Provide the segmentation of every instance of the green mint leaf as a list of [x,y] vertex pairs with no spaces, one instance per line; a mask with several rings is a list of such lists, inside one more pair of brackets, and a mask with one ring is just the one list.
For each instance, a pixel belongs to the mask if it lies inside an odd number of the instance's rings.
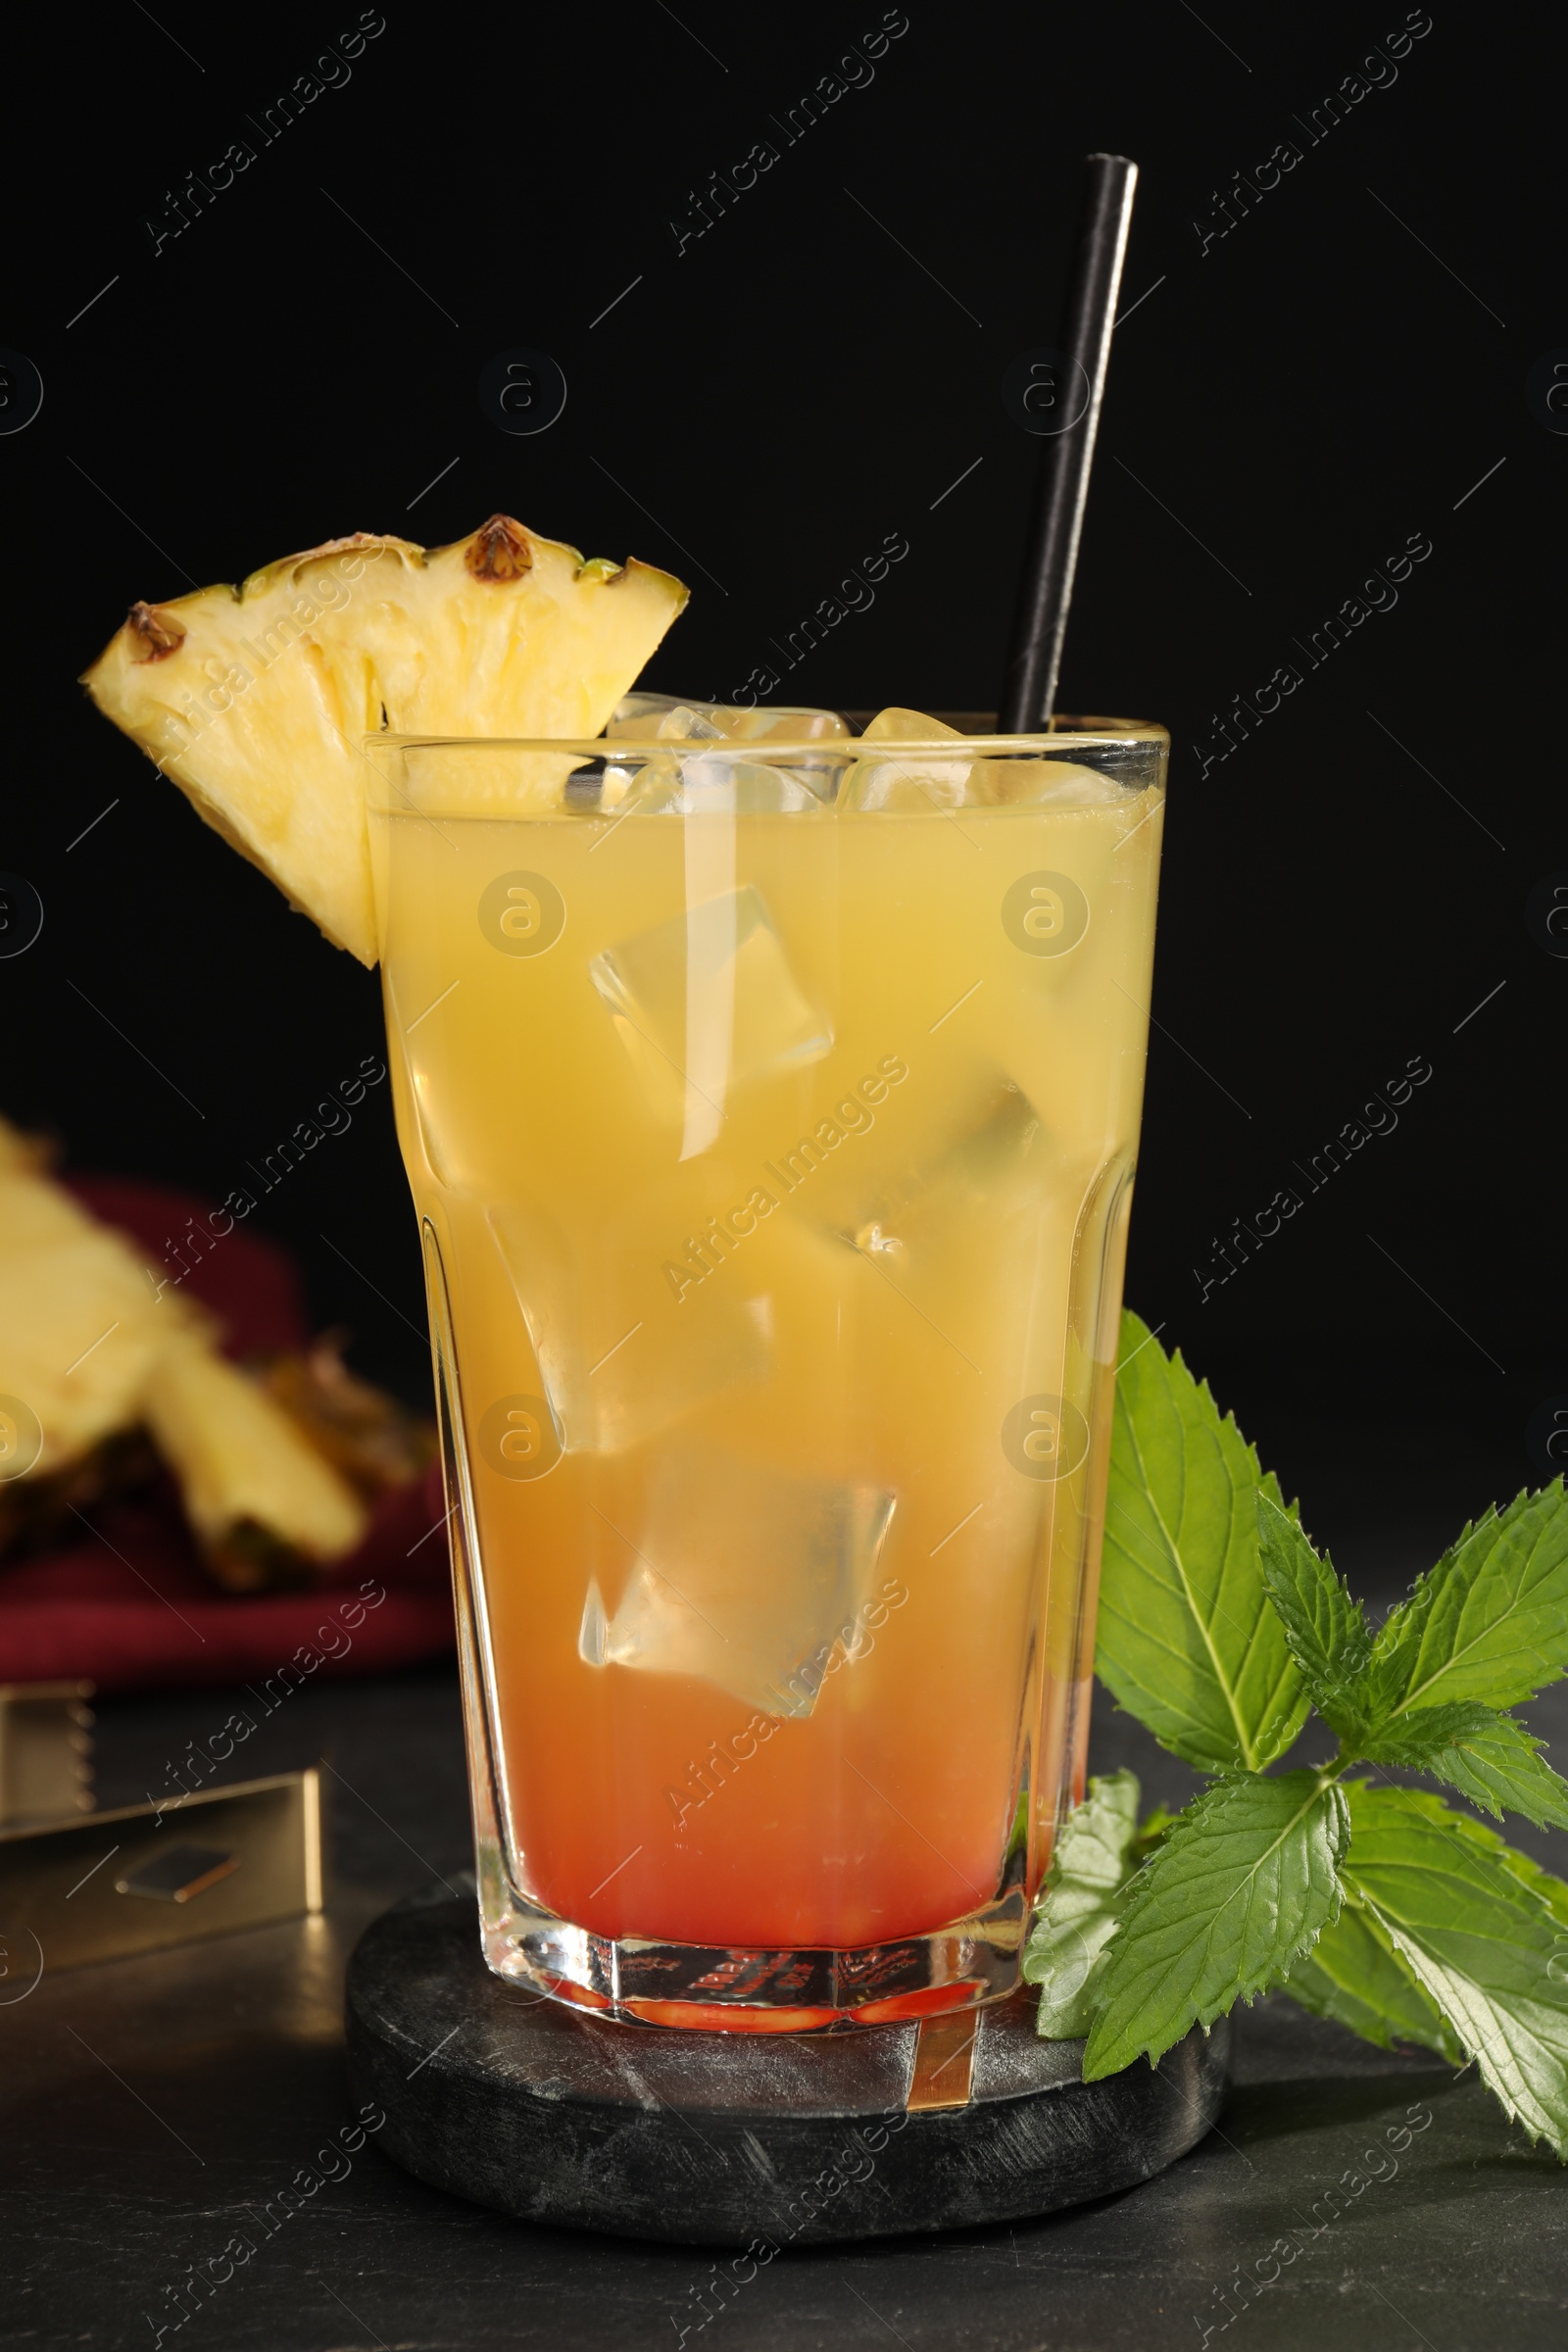
[[1446,1706],[1417,1708],[1394,1718],[1383,1730],[1363,1741],[1361,1751],[1371,1760],[1425,1770],[1452,1787],[1481,1809],[1499,1819],[1506,1808],[1541,1826],[1568,1829],[1568,1785],[1542,1759],[1542,1744],[1513,1717],[1471,1700]]
[[1136,1314],[1123,1315],[1102,1558],[1096,1669],[1116,1699],[1173,1752],[1202,1770],[1259,1769],[1285,1751],[1303,1722],[1308,1703],[1259,1569],[1255,1497],[1260,1489],[1278,1503],[1283,1498],[1229,1416],[1221,1417],[1207,1389],[1194,1381],[1179,1355],[1167,1357]]
[[1337,1920],[1323,1931],[1313,1948],[1294,1965],[1283,1989],[1310,2013],[1346,2026],[1365,2039],[1391,2051],[1407,2042],[1429,2047],[1455,2064],[1463,2058],[1462,2048],[1435,2003],[1411,1974],[1377,1916],[1348,1894]]
[[1286,1974],[1339,1911],[1338,1866],[1348,1838],[1348,1815],[1340,1788],[1306,1770],[1272,1777],[1235,1776],[1200,1793],[1117,1899],[1118,1924],[1094,1989],[1096,2009],[1082,2071],[1087,2082],[1120,2070],[1143,2052],[1153,2064],[1197,2023],[1206,2028],[1242,1997],[1251,1997]]
[[[1531,1857],[1512,1847],[1501,1845],[1498,1857],[1503,1868],[1543,1903],[1561,1928],[1568,1929],[1568,1884],[1547,1872]],[[1558,1937],[1558,1951],[1547,1971],[1554,1979],[1568,1990],[1568,1935]],[[1479,1825],[1467,1824],[1494,1847],[1500,1844],[1492,1834],[1480,1829]]]
[[1568,1830],[1568,1783],[1544,1761],[1542,1743],[1510,1715],[1499,1714],[1488,1728],[1465,1735],[1428,1761],[1425,1768],[1494,1818],[1500,1819],[1505,1810],[1518,1813],[1539,1827]]
[[1129,1850],[1131,1861],[1136,1865],[1148,1859],[1182,1816],[1161,1805],[1156,1807],[1141,1824]]
[[1087,2034],[1093,2015],[1089,1984],[1115,1924],[1114,1897],[1132,1869],[1140,1790],[1136,1776],[1125,1770],[1090,1781],[1085,1800],[1071,1812],[1059,1833],[1022,1958],[1022,1977],[1042,1986],[1037,2019],[1038,2033],[1050,2038],[1077,2038]]
[[1271,1602],[1282,1623],[1287,1643],[1315,1704],[1343,1739],[1353,1731],[1354,1714],[1346,1694],[1363,1674],[1372,1652],[1372,1636],[1360,1607],[1327,1557],[1319,1555],[1298,1524],[1260,1488],[1256,1502],[1261,1572]]
[[1458,1740],[1476,1735],[1503,1720],[1495,1710],[1477,1701],[1464,1701],[1446,1705],[1416,1708],[1392,1719],[1366,1735],[1362,1752],[1368,1760],[1415,1769],[1433,1769],[1431,1759]]
[[1351,1850],[1342,1867],[1348,1894],[1373,1913],[1423,1988],[1441,2010],[1507,2113],[1563,2157],[1568,2145],[1568,1887],[1509,1848],[1492,1832],[1425,1791],[1351,1784],[1347,1789],[1352,1828]]
[[1378,1638],[1364,1683],[1365,1714],[1375,1724],[1409,1710],[1469,1700],[1499,1708],[1517,1704],[1568,1671],[1568,1505],[1560,1479],[1538,1494],[1521,1494],[1502,1513],[1493,1511],[1469,1528],[1394,1612]]

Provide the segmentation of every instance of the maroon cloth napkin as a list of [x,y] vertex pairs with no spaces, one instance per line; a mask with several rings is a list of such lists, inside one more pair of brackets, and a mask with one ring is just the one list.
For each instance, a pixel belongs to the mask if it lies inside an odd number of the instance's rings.
[[[0,1683],[89,1677],[104,1692],[263,1681],[285,1665],[305,1674],[377,1672],[444,1653],[455,1641],[440,1469],[433,1464],[423,1480],[382,1498],[363,1545],[308,1591],[241,1596],[222,1593],[202,1570],[171,1479],[95,1509],[80,1526],[78,1542],[0,1567]],[[298,1270],[287,1250],[237,1225],[192,1268],[181,1288],[221,1318],[226,1351],[238,1357],[302,1348],[310,1338]],[[71,1188],[93,1213],[123,1230],[162,1267],[167,1239],[177,1240],[204,1203],[173,1190],[118,1179],[80,1179]]]

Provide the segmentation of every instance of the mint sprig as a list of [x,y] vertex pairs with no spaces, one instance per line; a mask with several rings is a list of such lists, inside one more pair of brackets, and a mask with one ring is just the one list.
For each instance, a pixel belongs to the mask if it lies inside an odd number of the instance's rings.
[[1469,1801],[1498,1820],[1510,1809],[1541,1827],[1568,1828],[1568,1786],[1542,1758],[1543,1745],[1515,1718],[1472,1701],[1416,1711],[1365,1739],[1362,1751],[1369,1760],[1423,1770],[1459,1790]]
[[1203,1771],[1259,1770],[1290,1747],[1307,1713],[1301,1678],[1257,1572],[1256,1495],[1261,1491],[1281,1502],[1277,1482],[1261,1473],[1256,1455],[1177,1356],[1168,1358],[1135,1316],[1124,1316],[1123,1364],[1117,1381],[1096,1669],[1117,1699],[1176,1754]]
[[1455,2064],[1463,2058],[1460,2042],[1440,2009],[1410,1974],[1379,1918],[1348,1890],[1338,1920],[1321,1935],[1312,1950],[1293,1966],[1287,1987],[1292,1998],[1317,2016],[1340,2022],[1378,2046],[1393,2050],[1407,2042],[1426,2046]]
[[1202,1792],[1168,1831],[1153,1856],[1124,1884],[1097,1986],[1083,2066],[1086,2082],[1119,2070],[1143,2053],[1156,2060],[1197,2023],[1207,2028],[1240,1997],[1250,1997],[1283,1976],[1339,1911],[1341,1896],[1336,1867],[1348,1844],[1348,1819],[1344,1794],[1309,1771],[1269,1777],[1250,1774],[1226,1778]]
[[[1362,1609],[1211,1394],[1128,1312],[1114,1416],[1096,1667],[1114,1696],[1169,1749],[1213,1778],[1183,1812],[1137,1827],[1138,1783],[1128,1772],[1096,1781],[1062,1829],[1026,1947],[1023,1974],[1041,1986],[1040,2031],[1085,2040],[1086,2081],[1149,2059],[1271,1985],[1386,2048],[1412,2042],[1475,2064],[1509,2115],[1568,2158],[1568,1886],[1437,1795],[1349,1776],[1356,1765],[1423,1770],[1485,1812],[1568,1829],[1568,1788],[1509,1709],[1568,1671],[1568,1507],[1560,1481],[1470,1525],[1374,1638]],[[1314,1712],[1339,1744],[1321,1767],[1270,1773]]]
[[1134,1773],[1124,1771],[1091,1781],[1084,1802],[1075,1808],[1056,1840],[1046,1884],[1021,1964],[1025,1980],[1043,1984],[1038,2017],[1040,2033],[1054,2038],[1078,2038],[1088,2034],[1094,2013],[1090,1990],[1104,1945],[1116,1926],[1115,1896],[1135,1866],[1140,1786]]
[[1568,2126],[1568,1996],[1551,1972],[1566,1949],[1554,1896],[1568,1919],[1568,1889],[1507,1847],[1496,1835],[1422,1789],[1359,1786],[1348,1790],[1353,1835],[1345,1872],[1357,1896],[1380,1923],[1410,1974],[1445,2017],[1508,2114],[1563,2154]]

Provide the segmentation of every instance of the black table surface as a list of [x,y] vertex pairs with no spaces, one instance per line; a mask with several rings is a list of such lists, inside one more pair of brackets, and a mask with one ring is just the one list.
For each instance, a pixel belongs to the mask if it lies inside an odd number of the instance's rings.
[[[1147,2186],[1034,2224],[782,2255],[741,2278],[698,2250],[529,2228],[426,2189],[367,2143],[351,2155],[315,2161],[351,2118],[342,2062],[341,1984],[347,1954],[368,1920],[410,1890],[452,1879],[470,1861],[456,1676],[447,1668],[300,1689],[244,1750],[247,1775],[327,1758],[331,1868],[325,1917],[44,1978],[29,1998],[0,2008],[0,2347],[257,2347],[259,2352],[431,2352],[520,2344],[630,2347],[986,2346],[989,2352],[1092,2346],[1315,2346],[1344,2339],[1443,2352],[1562,2346],[1568,2291],[1568,2173],[1508,2124],[1478,2081],[1423,2055],[1389,2056],[1271,1996],[1238,2015],[1234,2088],[1218,2128],[1186,2159]],[[99,1801],[107,1806],[168,1791],[167,1765],[224,1722],[229,1698],[218,1690],[105,1702],[99,1724]],[[1094,1766],[1133,1763],[1150,1798],[1179,1799],[1191,1779],[1100,1696]],[[238,2232],[258,2249],[182,2323],[175,2290]],[[301,2172],[337,2174],[265,2237],[256,2217]],[[1533,1710],[1537,1730],[1568,1743],[1568,1706],[1560,1690]],[[1561,1870],[1556,1839],[1517,1831],[1518,1841]]]

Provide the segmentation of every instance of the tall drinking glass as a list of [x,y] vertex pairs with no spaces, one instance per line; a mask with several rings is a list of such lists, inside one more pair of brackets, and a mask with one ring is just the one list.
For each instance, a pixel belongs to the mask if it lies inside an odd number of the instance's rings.
[[803,728],[800,742],[609,738],[576,744],[372,737],[372,840],[398,1126],[423,1238],[456,1579],[483,1945],[491,1967],[567,2002],[650,2024],[815,2032],[957,2009],[1012,1990],[1026,1919],[1058,1819],[1082,1787],[1123,1251],[1140,1117],[1167,738],[1156,726],[1092,719],[1045,736],[875,742]]

